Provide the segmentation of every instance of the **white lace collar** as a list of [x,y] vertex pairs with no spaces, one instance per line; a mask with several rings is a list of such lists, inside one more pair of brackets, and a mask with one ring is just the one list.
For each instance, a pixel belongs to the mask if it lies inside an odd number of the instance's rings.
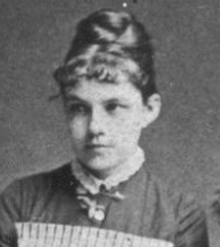
[[142,149],[138,147],[136,152],[127,162],[126,169],[123,170],[123,172],[110,176],[103,180],[97,178],[83,169],[80,163],[76,160],[73,161],[71,165],[72,169],[72,172],[76,178],[80,181],[81,185],[89,192],[94,195],[99,193],[100,191],[100,185],[104,185],[107,190],[110,190],[111,188],[116,186],[122,182],[126,181],[140,169],[145,159],[144,153]]

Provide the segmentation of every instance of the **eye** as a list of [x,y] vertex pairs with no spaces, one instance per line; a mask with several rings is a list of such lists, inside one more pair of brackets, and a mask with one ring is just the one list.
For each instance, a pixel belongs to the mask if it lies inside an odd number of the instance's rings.
[[67,106],[67,110],[70,114],[77,115],[85,115],[89,113],[89,109],[88,106],[85,105],[81,103],[72,103],[68,105]]
[[113,102],[108,102],[105,107],[106,111],[110,113],[115,113],[119,111],[122,111],[123,109],[125,110],[129,108],[129,105],[116,101],[111,101]]
[[108,112],[112,112],[116,110],[116,109],[120,107],[121,106],[117,103],[111,102],[112,103],[108,103],[106,106],[106,109]]

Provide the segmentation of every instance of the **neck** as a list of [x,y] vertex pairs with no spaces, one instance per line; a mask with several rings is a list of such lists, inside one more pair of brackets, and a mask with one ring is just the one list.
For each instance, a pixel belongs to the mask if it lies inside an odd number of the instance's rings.
[[144,153],[141,148],[137,148],[137,149],[132,156],[116,169],[113,171],[107,173],[103,173],[91,171],[83,166],[82,163],[76,160],[72,162],[72,171],[75,176],[83,185],[85,187],[88,189],[93,191],[93,195],[99,191],[99,187],[102,183],[103,184],[109,189],[112,187],[116,186],[120,183],[127,180],[139,170],[142,165],[144,161]]

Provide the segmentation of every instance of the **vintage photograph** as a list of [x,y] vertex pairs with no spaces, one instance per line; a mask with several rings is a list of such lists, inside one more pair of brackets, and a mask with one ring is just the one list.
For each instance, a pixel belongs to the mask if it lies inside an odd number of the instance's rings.
[[1,32],[0,47],[1,80],[0,89],[0,247],[168,247],[220,247],[220,88],[220,42],[220,3],[216,1],[194,0],[185,1],[115,0],[92,0],[14,1],[0,0],[0,28]]

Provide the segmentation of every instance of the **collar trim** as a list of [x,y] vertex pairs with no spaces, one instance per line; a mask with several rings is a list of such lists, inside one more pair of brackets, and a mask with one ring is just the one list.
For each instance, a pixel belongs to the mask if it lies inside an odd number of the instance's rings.
[[130,179],[131,175],[132,176],[139,171],[145,159],[144,153],[142,149],[138,147],[136,152],[127,162],[126,167],[123,171],[116,174],[110,176],[103,180],[99,179],[86,171],[83,168],[80,163],[80,162],[75,159],[72,161],[71,165],[72,173],[84,188],[87,191],[94,195],[99,193],[100,191],[100,186],[103,185],[105,186],[106,190],[110,190],[112,187],[116,187],[117,186],[121,183],[126,181]]

